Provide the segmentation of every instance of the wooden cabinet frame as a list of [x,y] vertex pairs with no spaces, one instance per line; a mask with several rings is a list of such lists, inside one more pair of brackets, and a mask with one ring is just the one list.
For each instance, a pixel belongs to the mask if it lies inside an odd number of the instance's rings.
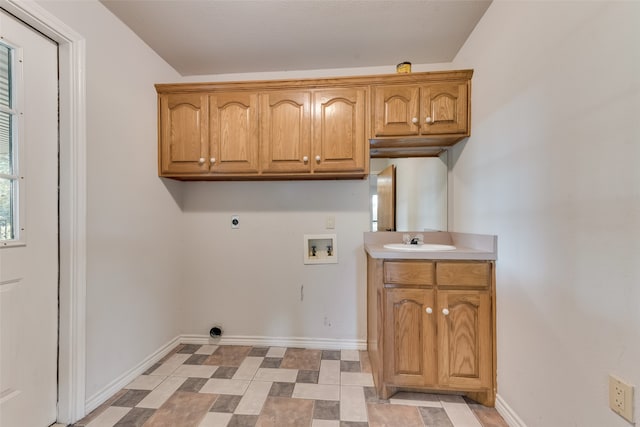
[[384,260],[368,257],[367,297],[368,323],[368,347],[376,389],[380,398],[386,399],[400,389],[464,394],[487,406],[494,406],[496,391],[495,295],[495,263],[491,261],[405,260]]

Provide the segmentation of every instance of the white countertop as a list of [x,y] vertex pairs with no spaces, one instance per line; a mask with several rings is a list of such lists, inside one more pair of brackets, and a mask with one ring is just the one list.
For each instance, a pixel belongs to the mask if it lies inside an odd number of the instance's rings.
[[[396,259],[432,259],[441,260],[445,259],[458,260],[497,260],[497,236],[447,232],[364,232],[364,239],[365,251],[373,258]],[[424,237],[424,243],[446,244],[455,246],[456,250],[416,252],[401,251],[384,248],[386,243],[402,243],[403,234],[415,235],[421,233]]]

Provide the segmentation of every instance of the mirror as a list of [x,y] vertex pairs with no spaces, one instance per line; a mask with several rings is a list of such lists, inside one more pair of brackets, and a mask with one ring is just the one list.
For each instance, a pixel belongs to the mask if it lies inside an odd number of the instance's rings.
[[371,231],[447,231],[447,175],[448,171],[447,152],[443,151],[438,157],[387,158],[370,158],[370,195]]

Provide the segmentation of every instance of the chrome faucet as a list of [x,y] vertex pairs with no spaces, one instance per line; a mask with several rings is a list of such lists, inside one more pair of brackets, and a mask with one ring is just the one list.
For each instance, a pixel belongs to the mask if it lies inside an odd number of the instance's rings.
[[403,237],[403,242],[406,244],[415,245],[419,245],[423,244],[424,238],[425,237],[421,234],[417,234],[413,237],[412,237],[408,234],[404,234]]

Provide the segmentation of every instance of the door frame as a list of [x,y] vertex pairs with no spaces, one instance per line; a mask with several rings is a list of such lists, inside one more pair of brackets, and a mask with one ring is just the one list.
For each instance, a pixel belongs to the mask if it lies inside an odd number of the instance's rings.
[[86,72],[86,49],[83,37],[33,1],[13,0],[0,0],[0,7],[57,42],[59,47],[59,201],[59,289],[58,384],[57,421],[67,425],[85,417],[86,315]]

